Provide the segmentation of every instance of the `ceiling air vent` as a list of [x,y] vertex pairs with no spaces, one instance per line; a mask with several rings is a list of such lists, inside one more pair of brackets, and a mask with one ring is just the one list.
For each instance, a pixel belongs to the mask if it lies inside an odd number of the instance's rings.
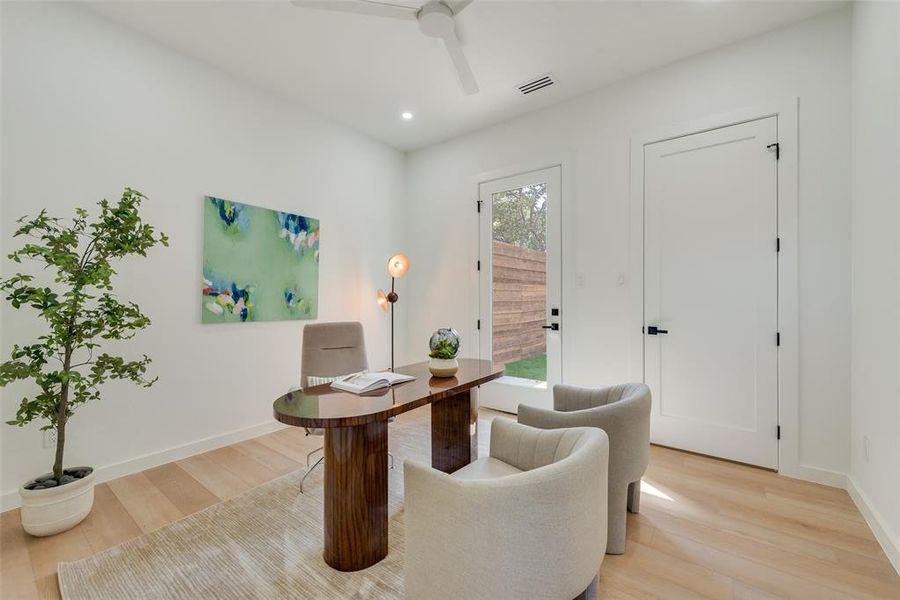
[[545,74],[522,84],[518,86],[518,90],[524,95],[526,95],[544,88],[554,84],[555,82],[551,74]]

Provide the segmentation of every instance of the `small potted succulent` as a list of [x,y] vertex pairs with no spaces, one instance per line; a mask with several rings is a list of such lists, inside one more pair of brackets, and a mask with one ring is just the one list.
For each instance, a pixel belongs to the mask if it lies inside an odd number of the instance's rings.
[[449,328],[441,328],[434,333],[429,341],[430,353],[429,369],[434,377],[445,378],[453,377],[457,373],[459,366],[457,359],[460,345],[459,336],[455,329]]
[[146,256],[147,250],[159,243],[168,246],[166,236],[141,220],[139,210],[144,195],[127,188],[117,203],[100,200],[98,217],[90,219],[86,210],[78,207],[71,222],[49,216],[44,210],[34,217],[22,217],[14,236],[26,241],[7,257],[17,264],[26,260],[41,267],[39,275],[18,273],[0,280],[0,289],[14,309],[32,308],[46,324],[45,332],[31,343],[13,346],[10,359],[0,364],[0,388],[19,380],[33,380],[37,390],[20,401],[15,418],[7,424],[22,427],[34,421],[43,421],[42,430],[56,431],[56,451],[51,472],[25,482],[20,488],[22,525],[27,532],[38,537],[56,534],[75,526],[87,516],[93,505],[94,471],[92,467],[65,467],[64,456],[67,426],[76,409],[88,401],[101,399],[100,386],[108,380],[129,380],[147,388],[156,381],[145,376],[150,357],[129,360],[101,351],[101,343],[128,340],[151,323],[134,302],[120,301],[113,291],[114,264],[131,255]]

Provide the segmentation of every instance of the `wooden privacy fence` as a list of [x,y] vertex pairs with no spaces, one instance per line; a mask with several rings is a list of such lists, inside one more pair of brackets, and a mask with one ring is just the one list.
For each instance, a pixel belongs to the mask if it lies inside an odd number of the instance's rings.
[[493,317],[492,335],[493,361],[502,364],[541,354],[546,351],[545,334],[542,328],[546,321],[546,252],[533,250],[502,242],[494,241],[492,266],[493,270]]

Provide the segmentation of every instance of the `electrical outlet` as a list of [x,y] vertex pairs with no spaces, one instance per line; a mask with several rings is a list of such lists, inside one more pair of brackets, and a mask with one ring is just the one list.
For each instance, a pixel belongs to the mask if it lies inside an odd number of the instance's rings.
[[42,431],[43,437],[43,448],[52,448],[56,446],[57,440],[57,429],[50,429]]
[[868,462],[869,460],[869,447],[870,445],[868,436],[864,436],[863,439],[863,456],[865,461]]

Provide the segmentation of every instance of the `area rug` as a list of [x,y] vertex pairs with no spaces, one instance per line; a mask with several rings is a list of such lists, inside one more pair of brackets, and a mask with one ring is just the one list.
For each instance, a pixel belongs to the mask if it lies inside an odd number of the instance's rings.
[[[331,568],[323,561],[323,496],[321,471],[310,476],[300,494],[300,482],[305,469],[284,476],[243,494],[83,560],[58,564],[59,584],[62,597],[68,600],[150,599],[349,598],[403,598],[403,560],[404,554],[402,461],[412,458],[427,463],[430,459],[430,420],[426,418],[390,427],[390,446],[397,464],[389,473],[389,554],[384,560],[366,570],[344,574]],[[484,418],[479,425],[482,440],[490,424]]]

